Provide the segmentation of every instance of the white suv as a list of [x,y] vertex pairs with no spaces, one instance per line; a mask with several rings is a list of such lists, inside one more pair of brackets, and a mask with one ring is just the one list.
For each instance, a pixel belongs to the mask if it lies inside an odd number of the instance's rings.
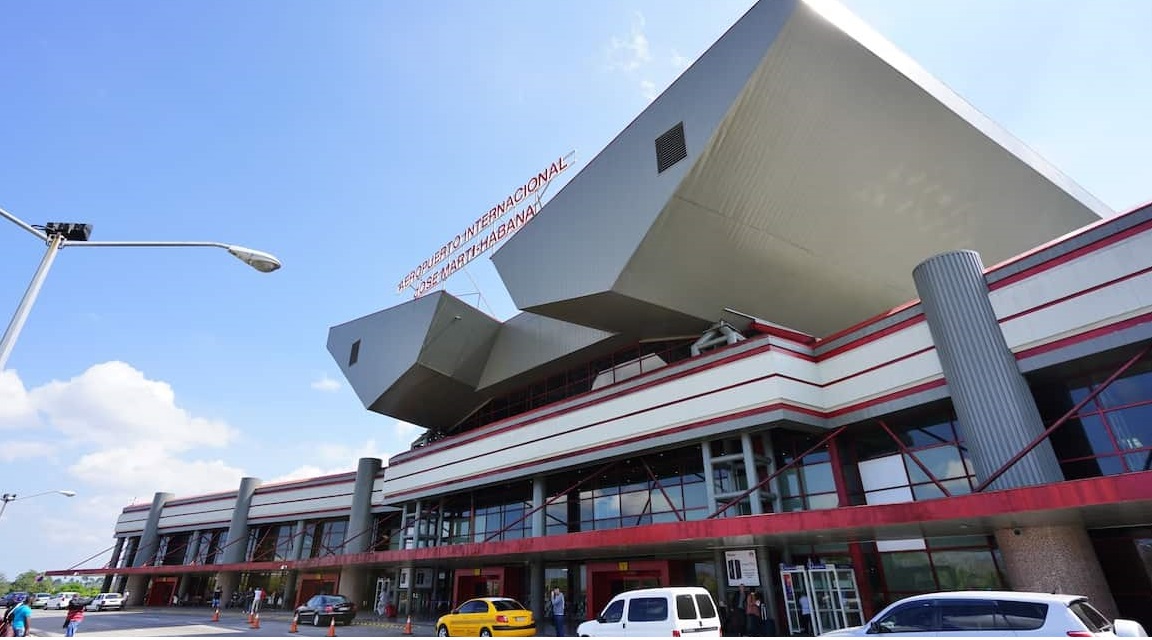
[[86,609],[90,611],[102,611],[110,609],[122,610],[124,602],[123,597],[120,593],[100,593],[87,604]]
[[986,591],[932,593],[906,598],[885,608],[869,624],[822,634],[826,636],[952,636],[959,637],[992,636],[1085,637],[1102,636],[1147,637],[1144,628],[1135,621],[1117,619],[1111,623],[1082,596],[1020,592]]

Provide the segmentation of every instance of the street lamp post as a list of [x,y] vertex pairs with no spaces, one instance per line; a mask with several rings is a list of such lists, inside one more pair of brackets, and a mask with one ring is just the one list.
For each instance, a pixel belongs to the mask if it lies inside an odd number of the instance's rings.
[[77,492],[70,490],[50,490],[24,496],[18,496],[17,494],[7,493],[0,495],[0,517],[1,519],[8,503],[18,500],[24,500],[41,496],[53,494],[58,494],[67,497],[74,497]]
[[88,241],[92,225],[76,223],[49,223],[42,227],[31,225],[0,208],[0,215],[46,243],[47,250],[0,342],[0,371],[3,371],[18,336],[37,297],[43,282],[59,251],[65,247],[208,247],[224,249],[234,256],[258,271],[268,273],[280,268],[282,263],[274,256],[265,252],[220,242],[174,241]]

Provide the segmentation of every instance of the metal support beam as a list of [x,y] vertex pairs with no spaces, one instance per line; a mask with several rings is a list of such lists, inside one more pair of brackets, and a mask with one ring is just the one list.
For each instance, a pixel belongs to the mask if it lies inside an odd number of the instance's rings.
[[877,420],[884,430],[897,445],[901,453],[911,459],[920,469],[936,486],[943,493],[945,497],[951,497],[951,493],[947,489],[926,466],[918,457],[913,454],[887,425],[885,421],[881,420]]

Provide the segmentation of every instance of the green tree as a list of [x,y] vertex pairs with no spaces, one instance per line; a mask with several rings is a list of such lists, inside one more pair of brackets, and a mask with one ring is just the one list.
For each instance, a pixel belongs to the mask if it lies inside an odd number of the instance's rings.
[[35,593],[40,590],[41,584],[35,580],[41,574],[34,570],[29,570],[19,574],[12,582],[10,591],[23,591]]
[[5,574],[0,573],[0,594],[5,594],[9,592],[11,586]]

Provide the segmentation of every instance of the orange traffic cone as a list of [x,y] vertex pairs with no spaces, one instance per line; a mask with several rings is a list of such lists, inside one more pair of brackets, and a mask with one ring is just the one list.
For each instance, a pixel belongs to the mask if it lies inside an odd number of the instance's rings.
[[252,626],[255,618],[253,613],[249,611],[248,616],[248,622],[249,626]]
[[254,617],[254,621],[252,627],[254,629],[260,629],[260,618],[259,613],[256,613]]
[[407,635],[409,636],[413,634],[411,617],[409,613],[406,619],[406,622],[403,631],[403,635]]
[[220,617],[220,613],[218,608],[216,608],[212,617],[211,622],[219,622]]
[[325,637],[336,637],[335,628],[336,622],[335,617],[335,616],[331,619],[328,631]]
[[293,617],[288,629],[288,633],[298,633],[298,612]]

